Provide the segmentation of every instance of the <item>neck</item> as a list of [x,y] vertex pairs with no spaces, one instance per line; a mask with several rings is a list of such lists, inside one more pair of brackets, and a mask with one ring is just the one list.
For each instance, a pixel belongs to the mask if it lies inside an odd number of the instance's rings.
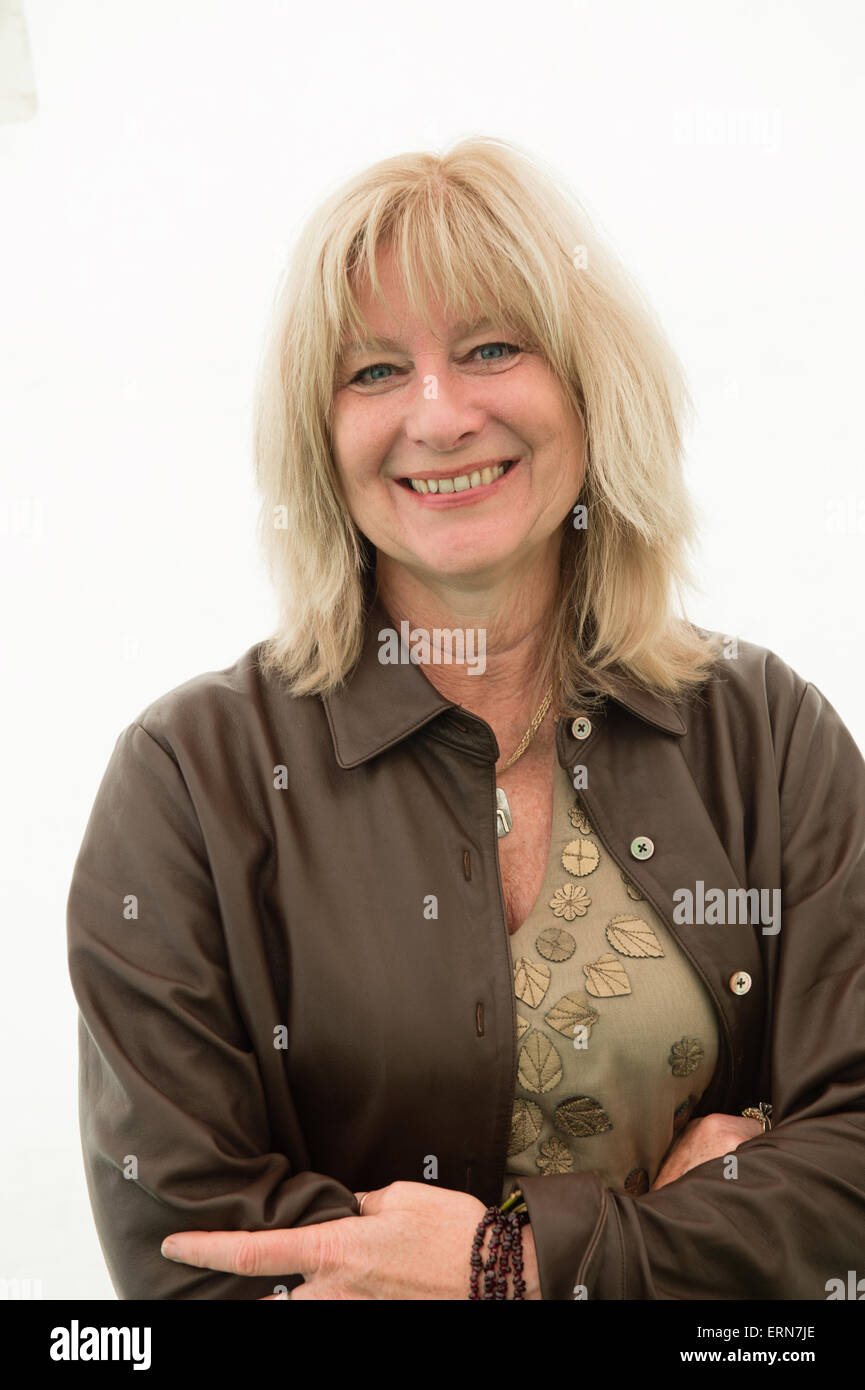
[[[546,694],[541,674],[544,633],[558,594],[558,557],[547,556],[545,563],[509,573],[496,587],[485,588],[418,574],[379,553],[376,572],[378,597],[397,628],[403,620],[429,634],[431,643],[436,628],[463,632],[467,651],[484,652],[484,663],[446,664],[432,656],[422,667],[427,680],[444,696],[485,720],[492,727],[501,751],[500,769],[515,749]],[[545,755],[554,729],[550,711],[520,761],[528,764],[535,757]]]

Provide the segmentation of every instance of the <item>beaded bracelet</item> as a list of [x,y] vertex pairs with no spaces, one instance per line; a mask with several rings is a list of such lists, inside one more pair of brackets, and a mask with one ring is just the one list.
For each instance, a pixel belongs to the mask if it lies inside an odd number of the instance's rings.
[[[511,1258],[513,1261],[513,1299],[523,1299],[526,1287],[523,1277],[523,1262],[521,1229],[529,1220],[528,1210],[519,1188],[516,1188],[501,1207],[491,1206],[487,1208],[474,1237],[470,1262],[470,1283],[469,1300],[507,1300],[508,1278]],[[483,1262],[481,1253],[485,1232],[492,1225],[487,1263]],[[484,1273],[484,1286],[482,1295],[477,1291],[481,1269]]]

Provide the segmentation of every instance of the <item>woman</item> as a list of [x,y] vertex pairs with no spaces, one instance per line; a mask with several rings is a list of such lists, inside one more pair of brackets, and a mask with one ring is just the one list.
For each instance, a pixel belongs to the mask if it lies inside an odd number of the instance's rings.
[[690,581],[685,556],[695,525],[680,469],[683,377],[653,317],[573,200],[524,154],[499,140],[470,139],[443,157],[403,155],[374,166],[330,198],[309,223],[280,294],[261,384],[255,439],[264,540],[280,596],[279,629],[225,670],[196,677],[152,703],[118,738],[77,861],[69,901],[70,970],[81,1013],[81,1125],[89,1192],[113,1282],[125,1298],[467,1298],[473,1239],[486,1212],[516,1191],[529,1217],[522,1233],[525,1298],[818,1298],[860,1258],[865,1230],[865,951],[865,762],[823,694],[767,649],[699,629],[674,612],[670,594]]

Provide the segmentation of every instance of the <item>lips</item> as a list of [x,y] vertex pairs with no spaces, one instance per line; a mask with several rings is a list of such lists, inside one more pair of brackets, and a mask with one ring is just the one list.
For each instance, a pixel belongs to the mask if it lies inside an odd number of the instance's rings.
[[[489,463],[483,466],[495,474],[488,483],[482,480],[475,486],[461,486],[453,488],[453,478],[464,478],[466,474],[455,473],[440,475],[426,474],[419,486],[412,486],[411,478],[395,478],[418,505],[432,510],[470,505],[474,502],[481,502],[499,489],[508,487],[508,479],[515,471],[521,459],[505,459],[493,469]],[[440,481],[451,482],[451,488],[439,493],[436,483]],[[429,479],[435,480],[433,489],[427,488]],[[500,474],[498,467],[504,467]]]
[[520,459],[489,460],[466,466],[458,472],[444,473],[430,472],[397,479],[400,485],[421,496],[442,494],[451,495],[484,490],[506,475]]

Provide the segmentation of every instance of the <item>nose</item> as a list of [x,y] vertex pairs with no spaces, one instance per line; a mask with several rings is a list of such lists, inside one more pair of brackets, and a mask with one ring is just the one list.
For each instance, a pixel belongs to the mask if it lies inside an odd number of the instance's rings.
[[473,399],[476,383],[469,378],[460,378],[449,370],[448,360],[437,358],[417,363],[417,375],[413,388],[405,397],[405,417],[404,426],[407,437],[414,443],[427,446],[439,453],[456,449],[481,430],[487,414]]

